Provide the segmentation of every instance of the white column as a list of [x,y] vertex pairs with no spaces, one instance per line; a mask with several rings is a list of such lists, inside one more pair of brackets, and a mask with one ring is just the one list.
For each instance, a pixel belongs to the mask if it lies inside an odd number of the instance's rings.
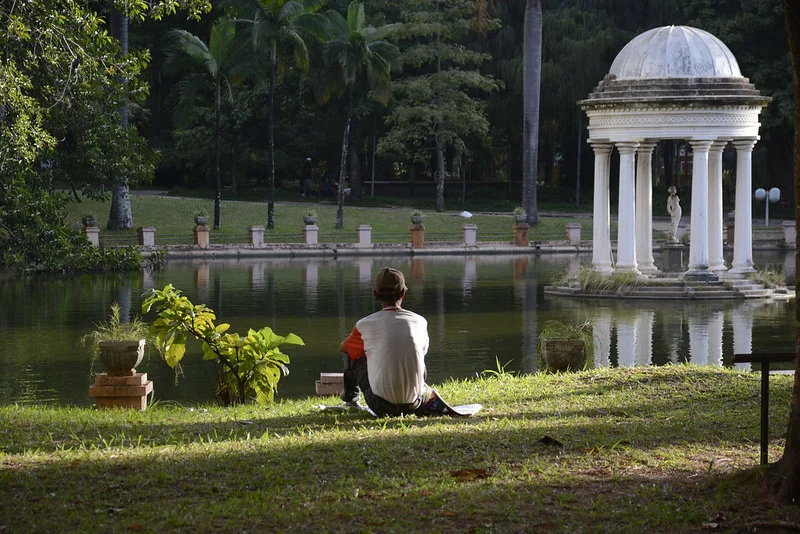
[[612,312],[606,308],[599,308],[592,322],[594,362],[596,368],[610,367],[610,356],[612,324]]
[[[754,313],[754,308],[749,301],[740,305],[731,311],[731,320],[733,336],[733,354],[752,354],[752,337]],[[735,363],[735,368],[742,370],[751,370],[751,363]]]
[[707,364],[714,366],[721,366],[723,361],[723,341],[724,319],[724,312],[719,310],[711,313],[708,322],[708,328],[709,342],[707,354]]
[[752,151],[757,139],[755,138],[733,140],[737,153],[735,216],[734,245],[734,255],[731,269],[731,273],[740,273],[753,272],[752,245]]
[[616,318],[617,345],[618,367],[632,367],[636,364],[635,353],[635,349],[637,341],[636,321],[634,316],[630,313],[623,312],[620,316]]
[[621,142],[615,144],[620,155],[619,186],[617,257],[615,272],[630,272],[639,273],[637,266],[636,257],[635,225],[636,221],[635,184],[635,153],[639,143],[635,142]]
[[727,140],[717,140],[710,147],[709,153],[708,226],[709,266],[710,271],[723,271],[727,269],[724,262],[723,249],[723,209],[722,186],[722,156]]
[[610,156],[613,146],[608,142],[591,142],[595,158],[594,175],[593,239],[592,270],[604,273],[612,273],[612,268],[610,225],[610,199],[609,195],[610,183]]
[[636,179],[636,220],[635,224],[636,254],[638,269],[642,272],[656,272],[652,250],[652,153],[655,143],[647,142],[639,145],[636,152],[637,156]]
[[709,265],[708,234],[708,161],[709,151],[712,141],[706,140],[690,140],[693,151],[693,166],[690,229],[690,253],[688,269],[689,274],[698,274],[708,272]]
[[702,313],[690,313],[688,319],[689,345],[690,364],[705,365],[708,361],[709,333],[708,316]]
[[652,350],[653,338],[654,320],[655,312],[652,310],[636,310],[636,335],[635,358],[637,365],[646,366],[651,365],[652,361]]

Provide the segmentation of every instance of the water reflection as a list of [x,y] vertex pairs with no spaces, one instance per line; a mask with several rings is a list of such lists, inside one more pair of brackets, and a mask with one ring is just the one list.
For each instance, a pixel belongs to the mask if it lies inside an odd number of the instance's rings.
[[[77,341],[97,322],[106,318],[111,301],[118,301],[131,313],[138,312],[143,291],[171,283],[195,302],[203,302],[214,308],[220,321],[230,323],[232,331],[241,332],[268,325],[281,335],[292,331],[304,339],[306,346],[289,348],[291,374],[280,384],[279,397],[302,397],[313,394],[313,385],[320,372],[337,371],[342,367],[338,346],[359,318],[378,309],[372,294],[373,275],[384,266],[395,266],[407,274],[408,293],[404,305],[428,318],[431,346],[427,361],[430,382],[436,383],[451,377],[465,378],[506,363],[509,371],[536,372],[538,332],[548,319],[577,323],[590,320],[595,333],[595,366],[659,365],[688,362],[706,365],[731,365],[732,354],[759,350],[792,351],[794,346],[793,302],[734,301],[714,302],[583,301],[545,296],[542,288],[567,270],[576,271],[591,258],[575,255],[552,256],[396,257],[369,257],[336,259],[238,259],[201,261],[170,261],[165,270],[154,273],[5,281],[0,286],[0,325],[8,341],[0,347],[0,398],[5,402],[54,402],[89,406],[89,354]],[[156,399],[184,402],[212,402],[216,368],[213,363],[200,360],[200,346],[190,346],[182,377],[176,386],[172,371],[155,355],[139,368],[155,381]],[[758,261],[759,267],[793,265],[781,255],[772,254]]]

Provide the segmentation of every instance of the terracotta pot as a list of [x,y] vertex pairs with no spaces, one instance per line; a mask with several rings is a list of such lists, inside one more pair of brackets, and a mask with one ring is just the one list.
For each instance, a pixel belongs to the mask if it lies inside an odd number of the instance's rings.
[[99,342],[99,358],[106,370],[109,376],[132,376],[135,372],[135,368],[142,360],[144,355],[145,339],[134,341],[117,341],[111,340]]
[[573,370],[582,370],[586,365],[585,342],[580,339],[554,338],[544,338],[542,341],[542,357],[549,371],[554,372],[559,372]]

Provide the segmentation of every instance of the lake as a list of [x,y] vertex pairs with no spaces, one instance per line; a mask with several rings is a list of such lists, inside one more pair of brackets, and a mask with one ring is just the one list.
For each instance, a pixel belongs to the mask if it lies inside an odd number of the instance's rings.
[[[3,279],[0,285],[0,327],[5,339],[0,351],[0,403],[93,405],[87,389],[92,382],[89,352],[79,341],[98,322],[106,319],[112,302],[119,302],[124,311],[139,314],[144,290],[172,283],[195,303],[205,303],[216,311],[219,321],[231,323],[231,331],[244,333],[269,325],[277,334],[296,333],[307,345],[285,347],[291,358],[290,375],[281,380],[277,399],[312,396],[320,372],[340,372],[342,360],[337,347],[359,318],[379,309],[371,293],[374,276],[385,265],[404,271],[409,289],[403,306],[427,317],[429,324],[428,382],[434,384],[449,378],[467,378],[501,365],[511,371],[534,372],[538,369],[536,353],[538,334],[546,321],[593,322],[596,366],[660,365],[683,362],[730,366],[734,352],[794,352],[794,302],[772,302],[757,300],[713,302],[679,301],[579,300],[544,295],[544,287],[566,271],[591,262],[588,255],[505,255],[497,256],[456,256],[271,259],[170,261],[164,270],[149,273]],[[189,405],[214,402],[215,364],[201,360],[199,345],[193,345],[184,360],[183,375],[177,378],[155,352],[137,368],[155,382],[155,399]],[[788,284],[794,284],[794,251],[755,254],[757,268],[771,267],[787,271]]]

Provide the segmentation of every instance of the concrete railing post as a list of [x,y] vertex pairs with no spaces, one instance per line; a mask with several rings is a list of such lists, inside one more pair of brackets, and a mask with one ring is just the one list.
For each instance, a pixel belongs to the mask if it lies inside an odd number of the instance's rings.
[[155,247],[155,227],[139,227],[138,230],[139,245],[142,247]]
[[529,246],[529,242],[528,233],[530,226],[526,223],[515,223],[514,228],[514,235],[515,245],[518,246],[525,247]]
[[95,226],[88,226],[84,228],[83,232],[91,244],[95,247],[99,247],[99,228]]
[[579,223],[567,223],[565,227],[566,227],[566,234],[570,245],[580,245],[581,239],[581,235],[582,225]]
[[782,225],[784,233],[784,240],[786,244],[792,245],[796,245],[796,222],[787,220],[782,222]]
[[263,246],[264,242],[264,226],[250,226],[249,229],[249,233],[251,245],[255,247],[259,247]]
[[370,225],[359,225],[357,228],[357,232],[358,240],[356,244],[356,248],[371,248],[372,246],[371,235],[372,229]]
[[303,230],[304,234],[304,238],[305,244],[309,245],[318,244],[318,235],[319,227],[315,224],[313,225],[306,225]]
[[462,228],[462,233],[465,246],[477,246],[477,225],[473,224],[465,224]]
[[199,248],[203,249],[207,249],[209,245],[210,241],[210,231],[208,225],[197,225],[194,230],[195,243]]
[[410,240],[412,249],[419,249],[424,248],[424,233],[425,227],[421,224],[413,224],[410,228]]

